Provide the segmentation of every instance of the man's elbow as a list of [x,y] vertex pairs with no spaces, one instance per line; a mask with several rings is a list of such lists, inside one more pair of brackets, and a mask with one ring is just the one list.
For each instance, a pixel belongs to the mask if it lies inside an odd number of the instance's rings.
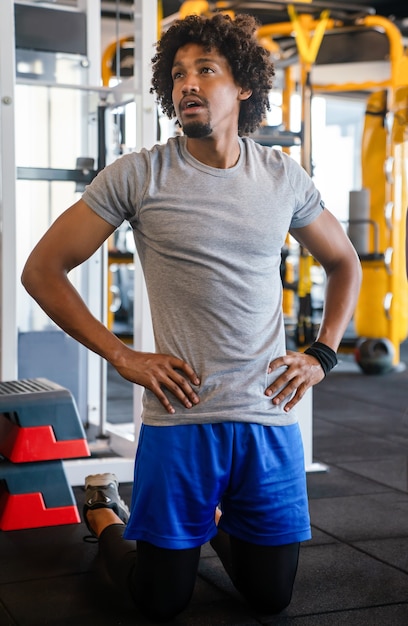
[[356,251],[354,249],[353,268],[353,275],[355,276],[355,280],[359,290],[361,286],[363,275],[361,263],[360,259]]
[[360,260],[354,249],[349,249],[337,259],[335,263],[325,267],[326,275],[328,279],[336,281],[340,285],[345,286],[349,289],[350,293],[356,293],[356,298],[361,288],[362,278],[362,269]]
[[27,266],[25,266],[20,277],[21,283],[27,292],[30,293],[30,284],[31,286],[30,272],[28,268],[27,270]]
[[360,291],[363,277],[361,263],[358,255],[354,253],[344,260],[339,274],[342,284],[346,285],[349,292],[349,297],[356,301],[357,301]]
[[25,265],[22,272],[21,277],[21,282],[26,291],[34,298],[38,288],[38,285],[43,282],[44,278],[40,269],[33,266],[33,264],[29,259]]

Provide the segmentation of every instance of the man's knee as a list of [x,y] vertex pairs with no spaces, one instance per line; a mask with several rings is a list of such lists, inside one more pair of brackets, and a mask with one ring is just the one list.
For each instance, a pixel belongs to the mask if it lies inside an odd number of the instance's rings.
[[180,550],[171,550],[157,547],[145,542],[138,542],[138,561],[130,581],[130,587],[133,598],[138,608],[149,620],[157,622],[166,622],[170,621],[186,608],[189,603],[193,593],[200,554],[200,548]]
[[260,546],[247,543],[236,539],[232,539],[234,568],[234,583],[238,589],[253,609],[259,613],[270,614],[277,614],[284,610],[290,603],[298,564],[299,544],[291,544],[279,546]]

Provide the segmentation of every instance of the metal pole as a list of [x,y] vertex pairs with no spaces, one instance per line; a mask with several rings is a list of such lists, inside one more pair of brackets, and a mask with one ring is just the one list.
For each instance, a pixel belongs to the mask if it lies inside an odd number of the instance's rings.
[[3,381],[17,379],[18,365],[17,318],[16,294],[17,290],[16,225],[16,173],[15,150],[15,45],[14,0],[1,0],[0,5],[0,225],[0,377]]
[[312,160],[312,122],[311,115],[312,97],[311,74],[310,69],[302,68],[301,106],[301,135],[302,139],[301,150],[301,164],[311,177],[313,173]]

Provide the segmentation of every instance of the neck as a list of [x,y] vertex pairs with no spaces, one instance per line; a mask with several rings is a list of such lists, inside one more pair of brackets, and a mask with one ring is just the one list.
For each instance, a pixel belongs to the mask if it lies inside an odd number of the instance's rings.
[[236,135],[231,141],[216,141],[210,137],[197,139],[187,138],[187,148],[189,152],[194,158],[208,166],[221,169],[228,169],[235,166],[240,156],[240,148],[238,138]]

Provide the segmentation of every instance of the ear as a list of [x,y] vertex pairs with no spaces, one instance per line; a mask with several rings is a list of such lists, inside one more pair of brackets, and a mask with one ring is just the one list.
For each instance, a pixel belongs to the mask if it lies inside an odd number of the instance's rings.
[[252,94],[252,90],[250,89],[245,89],[241,87],[239,90],[239,92],[238,97],[241,101],[249,99]]

